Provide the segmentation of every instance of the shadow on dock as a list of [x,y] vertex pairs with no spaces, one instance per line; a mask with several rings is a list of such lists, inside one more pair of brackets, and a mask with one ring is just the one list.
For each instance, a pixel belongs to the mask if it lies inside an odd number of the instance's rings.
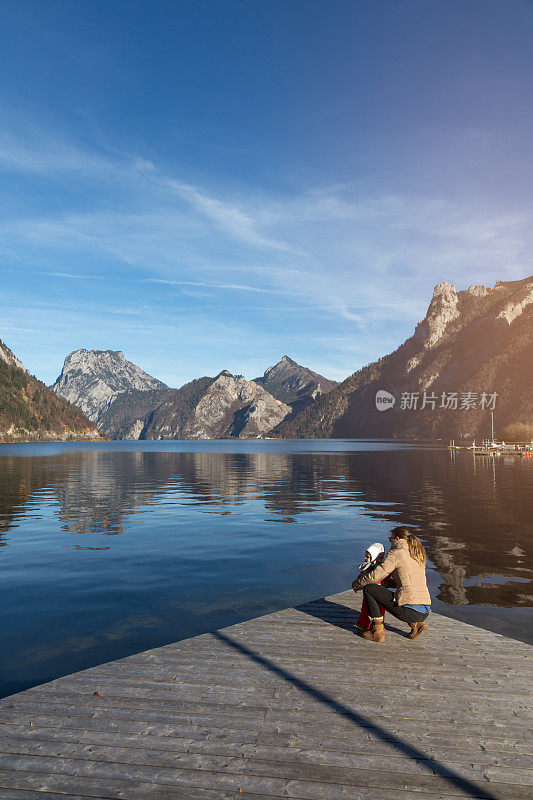
[[[391,732],[345,705],[337,701],[321,690],[291,673],[287,670],[237,641],[221,631],[216,631],[211,635],[240,653],[307,695],[357,726],[368,730],[381,740],[394,747],[402,754],[418,762],[422,761],[431,763],[431,768],[434,773],[462,791],[468,792],[470,797],[486,800],[498,800],[497,796],[466,779],[449,767],[430,757],[422,751],[406,742]],[[346,607],[323,600],[324,604],[348,611]],[[338,627],[345,627],[345,623],[341,623]],[[298,610],[304,610],[301,606]]]
[[529,759],[530,702],[533,694],[529,665],[531,649],[523,643],[432,613],[431,634],[413,643],[393,634],[380,646],[353,635],[360,597],[348,591],[76,673],[6,698],[0,704],[0,797],[4,800],[58,800],[62,797],[101,800],[267,800],[329,800],[459,798],[482,800],[529,800],[532,774]]
[[[355,623],[359,615],[359,611],[324,598],[294,607],[299,611],[309,615],[322,621],[350,632],[354,632]],[[385,618],[385,626],[388,631],[392,631],[407,638],[408,632],[397,627],[389,621],[395,618],[388,614]]]

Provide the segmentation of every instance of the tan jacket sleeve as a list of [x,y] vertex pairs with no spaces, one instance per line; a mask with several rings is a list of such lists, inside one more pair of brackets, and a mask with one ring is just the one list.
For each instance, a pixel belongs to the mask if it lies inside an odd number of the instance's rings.
[[353,589],[357,591],[366,585],[380,582],[393,572],[397,565],[396,560],[396,554],[390,550],[383,562],[370,572],[358,577],[352,584]]

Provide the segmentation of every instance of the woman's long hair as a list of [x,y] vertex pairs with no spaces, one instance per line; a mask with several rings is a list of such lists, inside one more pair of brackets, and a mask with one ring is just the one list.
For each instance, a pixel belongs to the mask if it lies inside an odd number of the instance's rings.
[[407,539],[409,554],[416,562],[422,566],[424,566],[426,562],[426,552],[421,542],[420,541],[410,528],[401,526],[399,527],[395,527],[391,532],[393,539]]

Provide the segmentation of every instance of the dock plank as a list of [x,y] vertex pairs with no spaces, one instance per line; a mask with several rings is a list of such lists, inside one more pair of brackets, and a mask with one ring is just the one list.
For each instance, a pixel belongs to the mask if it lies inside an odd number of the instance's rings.
[[0,700],[0,797],[4,800],[148,800],[237,800],[280,800],[380,800],[391,795],[397,800],[471,798],[491,800],[530,800],[533,783],[532,731],[533,671],[529,645],[432,613],[429,633],[412,643],[406,636],[407,628],[391,618],[386,644],[377,645],[354,636],[353,626],[361,596],[346,592],[66,676]]

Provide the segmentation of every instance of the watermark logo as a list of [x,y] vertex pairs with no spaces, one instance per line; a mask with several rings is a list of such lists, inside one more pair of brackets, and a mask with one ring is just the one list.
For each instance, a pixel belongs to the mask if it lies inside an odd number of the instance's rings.
[[[440,409],[468,411],[478,409],[484,411],[494,411],[498,396],[498,392],[489,392],[457,391],[436,393],[424,391],[425,392],[402,392],[400,398],[399,409],[403,411],[408,410],[423,410],[428,408],[432,410]],[[378,411],[385,411],[394,407],[396,400],[395,396],[386,390],[381,389],[376,392],[375,399],[375,406]]]
[[477,409],[494,411],[498,393],[464,391],[460,392],[443,392],[439,394],[424,391],[422,395],[418,392],[402,392],[400,400],[400,410],[413,410],[429,408],[433,410],[437,408],[449,410],[472,410]]
[[394,395],[384,390],[377,390],[375,397],[375,403],[377,411],[385,411],[393,408],[396,401]]

